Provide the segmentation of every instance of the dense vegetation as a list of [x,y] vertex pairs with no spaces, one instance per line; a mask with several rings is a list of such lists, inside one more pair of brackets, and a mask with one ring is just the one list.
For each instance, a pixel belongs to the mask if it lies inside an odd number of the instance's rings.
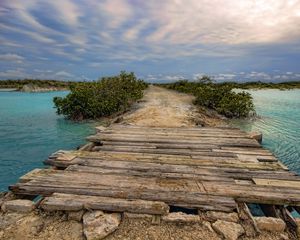
[[271,83],[273,82],[268,83],[259,81],[257,82],[247,82],[243,83],[231,82],[222,83],[228,85],[229,85],[233,88],[248,89],[278,89],[282,90],[291,89],[300,88],[300,81],[295,81],[276,83]]
[[186,80],[181,80],[177,82],[170,84],[162,85],[168,88],[182,92],[190,93],[196,96],[195,104],[213,109],[227,117],[231,118],[235,118],[246,117],[254,113],[254,107],[251,95],[243,91],[239,92],[232,91],[234,87],[230,84],[217,84],[212,81],[209,77],[205,76],[195,82],[190,82]]
[[55,107],[57,108],[57,113],[65,115],[67,118],[75,120],[90,119],[95,119],[113,114],[117,112],[123,111],[129,107],[133,102],[139,99],[143,96],[143,90],[148,86],[145,82],[136,78],[136,76],[132,73],[121,72],[119,75],[111,77],[105,77],[100,80],[95,82],[75,83],[70,86],[70,93],[65,98],[57,97],[54,98]]
[[73,83],[71,82],[62,81],[52,80],[45,80],[29,79],[25,79],[23,80],[0,80],[0,88],[13,88],[20,89],[25,85],[32,85],[37,86],[43,88],[55,87],[56,88],[69,88],[69,86]]

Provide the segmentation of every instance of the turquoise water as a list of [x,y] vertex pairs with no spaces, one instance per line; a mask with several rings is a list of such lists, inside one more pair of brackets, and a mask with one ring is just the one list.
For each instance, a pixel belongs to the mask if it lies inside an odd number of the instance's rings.
[[75,123],[64,119],[56,115],[52,100],[54,96],[65,96],[67,92],[30,93],[12,92],[0,92],[0,191],[7,190],[7,186],[16,182],[19,177],[30,170],[39,167],[43,167],[42,161],[46,159],[50,154],[60,149],[74,149],[85,142],[84,138],[90,134],[94,133],[94,123]]
[[270,89],[271,90],[253,90],[249,91],[253,97],[256,111],[260,118],[254,121],[233,121],[233,124],[247,131],[261,131],[263,134],[263,146],[270,150],[287,166],[292,170],[300,174],[300,89],[283,91]]
[[[85,142],[84,139],[87,135],[94,133],[94,123],[76,123],[69,121],[57,116],[53,107],[52,98],[55,96],[64,96],[68,92],[31,93],[11,92],[0,92],[0,190],[6,190],[8,185],[15,183],[20,176],[37,167],[43,167],[42,161],[46,159],[50,154],[60,149],[74,149]],[[247,131],[253,131],[257,130],[263,132],[263,145],[272,151],[285,164],[292,170],[300,173],[300,90],[281,91],[279,90],[259,90],[255,91],[250,91],[254,98],[256,110],[261,117],[254,121],[234,121],[233,124]]]

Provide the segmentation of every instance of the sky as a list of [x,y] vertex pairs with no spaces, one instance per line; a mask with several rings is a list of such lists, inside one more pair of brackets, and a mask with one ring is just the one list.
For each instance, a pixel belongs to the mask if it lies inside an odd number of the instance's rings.
[[203,75],[211,75],[218,81],[258,81],[277,81],[300,80],[300,0],[132,0],[0,0],[0,79],[21,79],[25,78],[71,80],[94,80],[100,77],[118,74],[122,70],[133,71],[142,79],[153,82],[173,81],[180,79],[196,79]]

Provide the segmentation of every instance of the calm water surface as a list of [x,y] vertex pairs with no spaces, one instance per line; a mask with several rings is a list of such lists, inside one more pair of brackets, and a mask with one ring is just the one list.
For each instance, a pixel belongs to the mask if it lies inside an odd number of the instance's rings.
[[[85,143],[84,138],[88,135],[94,133],[94,129],[95,123],[76,123],[69,121],[57,116],[53,107],[52,98],[55,96],[65,96],[68,92],[32,93],[8,92],[0,92],[0,190],[6,190],[8,185],[15,183],[20,176],[37,167],[43,167],[42,161],[52,153],[59,149],[74,149],[79,145]],[[253,96],[256,109],[261,118],[254,121],[233,121],[233,125],[238,126],[245,130],[249,131],[260,130],[263,134],[263,145],[267,148],[274,152],[276,156],[292,170],[300,173],[300,90],[281,91],[279,90],[260,90],[256,91],[250,91]]]
[[84,138],[90,134],[94,133],[94,129],[95,123],[75,123],[71,121],[64,120],[63,118],[56,115],[52,100],[54,96],[65,96],[67,92],[32,93],[10,92],[0,92],[0,191],[7,190],[7,186],[16,182],[19,177],[30,170],[39,167],[43,167],[42,161],[46,159],[50,154],[60,149],[74,149],[78,146],[85,143]]
[[256,111],[260,117],[260,119],[253,121],[233,121],[233,124],[247,131],[261,131],[263,134],[263,146],[269,149],[287,166],[292,170],[300,174],[300,90],[290,90],[282,91],[273,89],[271,90],[256,90],[248,91],[253,95]]

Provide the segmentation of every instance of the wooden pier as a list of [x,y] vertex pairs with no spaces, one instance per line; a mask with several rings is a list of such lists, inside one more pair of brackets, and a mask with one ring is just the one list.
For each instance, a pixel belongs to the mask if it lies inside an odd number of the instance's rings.
[[90,143],[80,150],[74,151],[59,151],[50,156],[45,163],[54,167],[46,169],[36,169],[20,178],[19,182],[14,185],[10,186],[10,190],[17,195],[28,197],[43,196],[40,207],[46,210],[63,210],[76,211],[82,209],[97,209],[116,212],[122,212],[145,213],[159,215],[167,214],[172,206],[190,209],[197,209],[203,211],[212,210],[226,212],[238,211],[239,204],[250,203],[260,204],[265,212],[275,215],[277,210],[284,207],[284,212],[289,216],[286,209],[299,211],[300,205],[300,177],[290,171],[274,157],[272,153],[262,148],[260,144],[246,133],[236,128],[207,127],[199,128],[155,128],[121,125],[116,124],[106,128],[99,128],[97,134],[89,137]]

